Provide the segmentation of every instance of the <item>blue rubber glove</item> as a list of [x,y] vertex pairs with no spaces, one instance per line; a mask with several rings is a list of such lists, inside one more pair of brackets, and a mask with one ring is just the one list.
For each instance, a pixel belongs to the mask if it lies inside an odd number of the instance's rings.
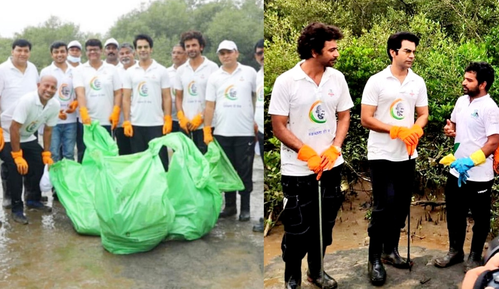
[[469,177],[468,170],[475,166],[475,164],[471,158],[467,157],[468,158],[460,158],[454,161],[450,166],[450,167],[455,169],[459,174],[458,183],[458,187],[461,187],[461,183],[465,183],[466,185],[466,181]]

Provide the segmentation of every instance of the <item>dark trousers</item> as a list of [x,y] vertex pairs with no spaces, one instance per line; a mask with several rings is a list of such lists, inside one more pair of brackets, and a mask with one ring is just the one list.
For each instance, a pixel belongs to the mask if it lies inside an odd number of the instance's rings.
[[[77,122],[77,137],[76,141],[78,153],[77,154],[77,159],[79,163],[81,163],[83,158],[86,147],[83,140],[85,138],[83,137],[84,133],[83,124],[79,122]],[[102,125],[111,136],[111,126],[109,125]]]
[[[130,139],[132,153],[142,152],[148,149],[148,142],[155,138],[163,136],[162,130],[164,126],[153,126],[149,127],[139,126],[133,126],[133,135]],[[164,145],[160,151],[159,155],[163,165],[165,171],[168,171],[168,154],[167,149]]]
[[[43,172],[43,165],[41,153],[42,153],[42,147],[38,144],[37,139],[26,143],[21,143],[20,146],[23,152],[23,157],[28,164],[28,172],[24,177],[29,185],[30,191],[26,196],[26,201],[40,201],[41,197],[41,193],[39,185]],[[23,176],[18,172],[17,167],[11,155],[12,149],[10,142],[6,142],[2,151],[0,151],[0,157],[7,167],[8,172],[7,183],[7,190],[11,193],[12,203],[12,212],[22,212],[23,210],[22,192],[23,186]]]
[[482,254],[483,247],[490,228],[490,216],[491,192],[493,180],[486,182],[478,182],[468,181],[460,187],[458,187],[458,178],[449,173],[445,189],[446,206],[447,214],[447,225],[449,236],[450,247],[459,251],[463,250],[466,233],[468,211],[471,210],[474,223],[473,228],[473,235],[471,245],[471,252]]
[[130,137],[125,136],[123,127],[117,127],[114,132],[114,136],[115,136],[119,151],[119,155],[127,155],[132,153],[130,141]]
[[[288,281],[290,277],[300,278],[301,274],[301,262],[307,253],[309,254],[307,259],[310,272],[317,277],[320,273],[321,259],[319,225],[318,182],[315,174],[301,177],[289,176],[282,176],[282,183],[283,193],[287,200],[281,218],[284,225],[284,234],[281,245],[283,261],[286,263],[285,276],[285,281]],[[327,246],[332,244],[332,232],[336,219],[337,213],[343,202],[344,196],[341,190],[341,172],[343,164],[328,171],[324,172],[321,179],[322,224],[323,246],[323,255]]]
[[179,124],[179,122],[175,120],[172,120],[172,132],[177,132],[181,131]]
[[264,134],[260,132],[258,132],[258,136],[257,134],[258,139],[260,155],[263,163],[264,161]]
[[389,252],[394,246],[398,247],[401,228],[405,227],[405,223],[409,210],[412,194],[415,165],[415,159],[406,161],[398,162],[393,162],[385,160],[375,160],[369,161],[371,176],[374,204],[372,210],[371,221],[368,227],[368,233],[370,237],[370,242],[369,253],[370,257],[374,254],[379,255],[384,246],[385,252]]
[[[202,129],[200,129],[193,131],[188,134],[183,130],[181,129],[179,130],[183,132],[183,133],[193,141],[196,146],[201,152],[204,155],[207,151],[207,146],[204,142],[204,134]],[[213,133],[213,129],[212,127],[212,131]]]

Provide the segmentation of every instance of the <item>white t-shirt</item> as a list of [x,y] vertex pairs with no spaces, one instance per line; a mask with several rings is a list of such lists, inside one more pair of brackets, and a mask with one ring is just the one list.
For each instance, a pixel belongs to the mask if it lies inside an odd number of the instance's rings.
[[206,91],[206,100],[216,102],[214,115],[216,115],[212,124],[215,129],[213,135],[230,136],[254,136],[254,114],[252,93],[256,92],[256,71],[251,67],[238,63],[237,68],[230,74],[221,68],[214,72],[208,80]]
[[56,125],[58,121],[58,115],[60,108],[59,102],[53,98],[48,101],[44,108],[41,102],[37,90],[35,90],[23,96],[18,100],[18,104],[16,106],[12,106],[1,114],[1,120],[4,138],[5,142],[10,142],[10,126],[13,120],[22,124],[20,131],[20,142],[22,143],[32,141],[37,138],[33,135],[43,123],[51,128]]
[[121,82],[117,68],[103,61],[101,66],[96,70],[87,62],[79,66],[74,70],[73,85],[74,88],[81,87],[85,88],[85,96],[89,115],[92,120],[99,120],[100,125],[111,125],[109,118],[113,110],[114,102],[114,92],[122,88]]
[[168,73],[165,67],[153,60],[152,64],[145,70],[139,66],[139,61],[126,71],[123,84],[123,89],[132,89],[130,116],[131,124],[137,126],[158,126],[164,124],[164,113],[162,103],[162,89],[170,88],[170,82],[168,77]]
[[[428,99],[426,87],[423,79],[419,76],[409,69],[408,74],[402,84],[397,78],[393,76],[389,67],[370,77],[364,89],[361,103],[366,105],[377,106],[374,117],[380,121],[387,124],[411,128],[414,124],[415,107],[423,107],[428,106]],[[405,144],[401,139],[391,139],[389,133],[381,133],[370,130],[368,141],[368,160],[387,160],[396,162],[401,161],[407,161],[409,158]],[[410,158],[418,158],[417,150]]]
[[[204,114],[206,94],[206,86],[210,75],[219,69],[218,65],[205,57],[203,63],[194,71],[190,64],[189,60],[177,69],[177,75],[174,86],[175,90],[179,90],[183,91],[182,107],[186,118],[192,120],[197,114]],[[199,129],[203,129],[203,123],[197,128]]]
[[[57,79],[58,89],[56,93],[53,98],[59,101],[61,109],[66,110],[69,108],[69,104],[76,99],[76,96],[73,87],[73,71],[74,69],[69,63],[66,72],[59,68],[52,62],[50,66],[46,67],[42,70],[40,74],[40,78],[46,75],[50,75],[55,77]],[[66,120],[58,119],[58,124],[76,123],[76,112],[73,113],[66,113],[67,117]]]
[[37,89],[37,84],[39,81],[39,77],[37,69],[31,62],[27,62],[27,67],[24,73],[23,73],[13,65],[10,57],[0,65],[0,107],[1,111],[6,111],[12,105],[16,104],[20,97],[32,91]]
[[[494,134],[499,134],[499,108],[492,98],[488,95],[475,99],[470,104],[470,99],[468,95],[461,96],[457,101],[451,115],[451,121],[456,123],[456,130],[455,145],[457,149],[454,153],[455,158],[463,158],[468,157],[477,150],[481,149],[486,142],[488,137]],[[493,153],[487,157],[485,163],[471,168],[468,172],[470,181],[485,182],[492,180],[494,178],[493,163]],[[458,178],[459,174],[455,169],[451,169],[450,173]]]
[[[296,66],[279,76],[275,82],[270,101],[268,113],[272,115],[288,116],[287,128],[298,138],[313,149],[319,155],[331,146],[336,135],[337,125],[336,113],[349,110],[353,105],[347,84],[344,75],[336,69],[330,67],[326,69],[318,86],[301,68],[302,60]],[[297,153],[281,143],[281,174],[289,176],[305,176],[313,174],[305,161],[298,160]],[[334,165],[336,167],[345,162],[340,154]]]
[[256,97],[257,97],[255,107],[255,121],[258,127],[258,131],[261,133],[264,133],[264,74],[263,67],[258,71],[257,76],[256,84],[257,82]]
[[172,115],[172,120],[177,121],[178,121],[177,115],[177,111],[175,103],[175,99],[176,91],[173,85],[176,80],[177,69],[174,68],[174,65],[173,65],[169,67],[168,66],[167,70],[171,84],[172,84],[171,90],[172,106],[172,112],[171,117]]

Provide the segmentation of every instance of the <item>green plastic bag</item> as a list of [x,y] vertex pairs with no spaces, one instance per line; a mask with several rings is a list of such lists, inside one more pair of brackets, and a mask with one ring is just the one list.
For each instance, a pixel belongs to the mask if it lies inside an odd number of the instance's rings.
[[215,180],[220,191],[224,192],[233,191],[240,191],[245,189],[244,185],[242,181],[237,173],[233,167],[230,161],[221,147],[215,139],[214,141],[209,143],[208,147],[208,151],[206,152],[205,157],[208,160],[210,168],[210,174]]

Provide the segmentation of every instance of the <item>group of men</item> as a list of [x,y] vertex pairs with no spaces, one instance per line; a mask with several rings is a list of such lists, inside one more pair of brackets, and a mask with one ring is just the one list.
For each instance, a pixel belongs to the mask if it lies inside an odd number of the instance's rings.
[[[146,34],[136,35],[132,43],[120,43],[112,37],[103,44],[99,39],[88,39],[83,46],[76,40],[67,44],[58,40],[49,47],[53,63],[42,69],[39,78],[37,69],[29,60],[31,45],[27,40],[20,39],[13,42],[11,57],[0,65],[0,91],[1,109],[0,154],[4,184],[3,206],[12,208],[12,219],[23,224],[28,223],[24,210],[22,194],[24,180],[26,208],[48,211],[52,209],[42,203],[39,182],[43,172],[43,164],[49,165],[64,158],[74,160],[74,150],[76,145],[78,162],[82,162],[85,149],[83,138],[83,127],[96,120],[116,140],[120,156],[146,150],[150,140],[172,132],[180,131],[190,137],[202,153],[206,153],[208,144],[216,138],[246,186],[241,192],[240,221],[248,221],[250,217],[250,194],[252,190],[252,173],[255,140],[263,131],[263,96],[256,97],[257,87],[263,90],[263,77],[257,78],[257,72],[251,67],[238,63],[238,47],[233,41],[225,40],[219,44],[217,51],[221,66],[203,56],[206,41],[199,31],[187,31],[181,35],[179,44],[174,46],[172,52],[173,65],[167,68],[152,59],[154,40]],[[229,217],[237,214],[236,201],[236,192],[226,192],[225,207],[219,217]],[[255,55],[263,74],[263,39],[255,46],[262,51]],[[168,171],[168,151],[164,147],[159,155],[164,167]],[[36,132],[40,129],[43,139],[43,149],[38,143]],[[84,50],[88,61],[81,64],[81,55]]]
[[[344,36],[338,27],[316,22],[304,28],[298,40],[298,52],[302,60],[294,67],[277,78],[274,85],[268,111],[271,116],[274,135],[281,141],[281,162],[282,186],[285,199],[282,220],[285,231],[282,242],[282,257],[285,263],[284,279],[286,288],[301,288],[301,261],[307,255],[308,266],[307,277],[309,282],[321,288],[337,288],[338,282],[324,271],[323,258],[327,246],[332,243],[332,231],[338,211],[344,199],[340,185],[343,160],[341,149],[349,128],[350,110],[353,106],[346,80],[342,73],[332,68],[339,55],[337,42]],[[406,270],[412,266],[411,261],[401,257],[398,251],[400,232],[405,225],[411,201],[418,144],[429,116],[427,91],[424,80],[411,70],[420,38],[412,33],[400,32],[389,36],[386,49],[390,62],[386,69],[370,77],[364,89],[361,102],[361,124],[369,130],[367,153],[372,183],[373,205],[368,234],[370,238],[367,269],[370,282],[376,286],[384,285],[387,276],[383,263]],[[481,265],[481,255],[490,225],[490,200],[493,178],[493,155],[499,144],[499,109],[488,93],[494,79],[494,71],[489,63],[473,62],[466,68],[462,86],[465,94],[458,99],[451,116],[444,128],[446,136],[455,138],[455,151],[441,161],[451,166],[445,189],[450,248],[446,255],[435,260],[435,266],[444,268],[464,261],[463,247],[466,231],[467,214],[470,209],[474,219],[472,247],[464,266],[464,272]]]

